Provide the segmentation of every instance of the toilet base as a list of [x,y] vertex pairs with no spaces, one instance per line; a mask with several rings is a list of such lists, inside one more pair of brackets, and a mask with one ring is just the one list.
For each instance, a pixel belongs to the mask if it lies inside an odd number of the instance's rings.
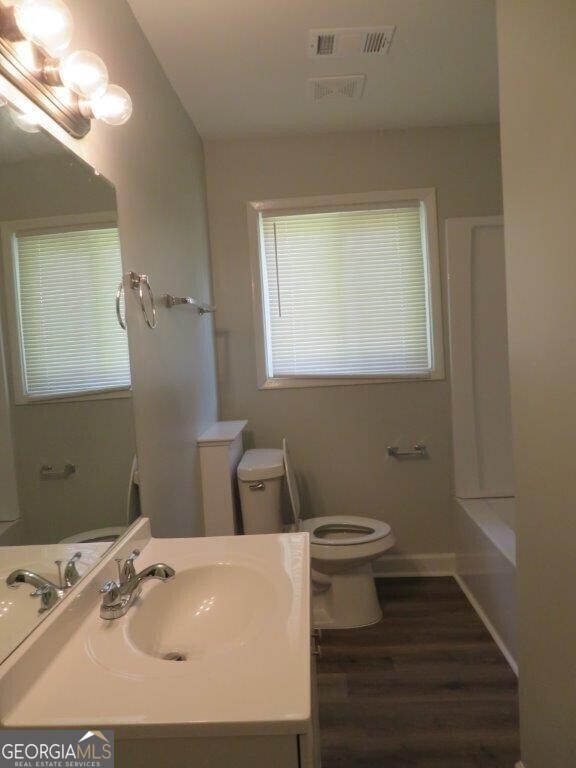
[[369,563],[340,573],[330,573],[329,578],[332,583],[328,586],[324,585],[318,590],[313,588],[312,601],[312,615],[314,627],[320,629],[344,629],[364,627],[377,623],[382,619],[382,612],[378,598],[371,564]]

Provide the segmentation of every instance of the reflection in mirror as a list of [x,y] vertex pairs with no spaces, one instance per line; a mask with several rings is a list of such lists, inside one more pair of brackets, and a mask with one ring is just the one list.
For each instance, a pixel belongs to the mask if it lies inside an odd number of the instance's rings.
[[110,545],[139,514],[138,480],[132,409],[127,335],[116,319],[115,297],[122,275],[114,188],[52,137],[17,119],[9,106],[0,107],[0,660],[6,657],[99,558]]

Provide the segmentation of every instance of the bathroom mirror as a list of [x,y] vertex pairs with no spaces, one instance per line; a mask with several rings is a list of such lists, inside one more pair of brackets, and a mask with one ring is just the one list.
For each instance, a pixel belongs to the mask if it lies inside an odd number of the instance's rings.
[[[67,584],[81,578],[140,513],[127,334],[117,320],[116,295],[122,276],[115,193],[111,184],[53,138],[4,104],[0,109],[0,640],[0,661],[8,655],[69,591]],[[29,575],[12,575],[13,586],[6,584],[13,571],[30,571],[42,578],[38,583]],[[45,579],[59,589],[46,589]],[[123,297],[118,310],[123,315]]]

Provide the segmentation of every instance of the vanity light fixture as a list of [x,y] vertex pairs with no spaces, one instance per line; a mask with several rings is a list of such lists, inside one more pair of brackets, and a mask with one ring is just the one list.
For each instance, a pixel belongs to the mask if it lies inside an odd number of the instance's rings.
[[62,85],[68,88],[79,96],[85,98],[90,98],[102,95],[108,86],[108,70],[103,60],[93,52],[80,50],[67,55],[61,61],[57,59],[46,62],[43,73],[48,83],[52,85]]
[[[96,54],[85,49],[66,53],[73,35],[73,20],[71,12],[63,0],[0,0],[0,73],[23,91],[36,105],[44,110],[75,138],[81,138],[89,131],[92,118],[113,126],[123,125],[132,115],[132,104],[129,94],[120,86],[110,85],[106,63]],[[16,121],[23,117],[19,112]]]
[[94,117],[112,126],[116,126],[124,124],[130,117],[132,113],[132,102],[130,97],[126,90],[117,85],[109,85],[102,95],[98,95],[94,98],[90,100],[81,100],[79,104],[81,113],[88,118]]
[[74,24],[71,12],[62,0],[21,0],[14,5],[14,18],[19,31],[25,39],[35,44],[54,57],[65,51],[71,42]]

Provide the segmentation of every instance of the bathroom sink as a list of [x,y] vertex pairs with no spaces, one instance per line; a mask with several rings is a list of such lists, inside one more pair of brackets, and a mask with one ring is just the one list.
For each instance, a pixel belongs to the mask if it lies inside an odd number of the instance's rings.
[[193,661],[246,644],[262,629],[274,606],[274,586],[266,574],[249,567],[226,562],[178,571],[174,579],[166,583],[157,583],[147,589],[144,597],[140,598],[128,616],[127,637],[136,649],[155,658],[177,661]]
[[[141,550],[135,564],[137,572],[157,563],[167,563],[176,573],[170,581],[150,580],[142,584],[142,591],[124,615],[110,620],[101,619],[99,587],[115,574],[114,562],[108,561],[85,587],[82,600],[72,601],[54,625],[61,637],[57,651],[1,723],[10,727],[113,727],[118,738],[150,738],[151,725],[172,737],[199,735],[300,734],[309,726],[311,707],[309,540],[305,533],[252,536],[150,539],[143,546],[141,533],[133,543],[123,542],[123,557],[136,547]],[[72,672],[86,694],[75,698],[73,707],[61,684]],[[54,651],[54,639],[45,634],[46,650],[37,657],[42,661]]]

